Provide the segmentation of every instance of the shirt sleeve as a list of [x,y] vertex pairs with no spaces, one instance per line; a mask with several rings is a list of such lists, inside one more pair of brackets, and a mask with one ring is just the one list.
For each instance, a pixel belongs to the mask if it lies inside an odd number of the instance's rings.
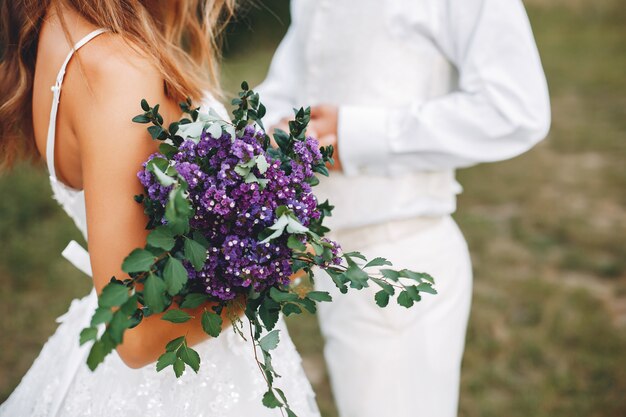
[[525,152],[546,136],[550,126],[550,109],[548,89],[528,18],[520,0],[441,0],[439,30],[434,35],[434,42],[459,71],[458,89],[446,95],[425,102],[421,101],[400,108],[344,106],[339,109],[338,147],[345,173],[351,175],[370,169],[386,172],[395,164],[415,170],[435,170],[465,167],[480,163],[508,159]]
[[267,77],[255,90],[259,93],[261,101],[267,108],[267,112],[264,118],[264,125],[268,128],[279,122],[282,118],[293,116],[293,108],[298,106],[295,93],[302,88],[303,79],[301,66],[304,61],[302,42],[302,37],[296,21],[297,17],[295,12],[297,0],[292,0],[291,5],[291,23],[287,32],[277,49],[272,59]]

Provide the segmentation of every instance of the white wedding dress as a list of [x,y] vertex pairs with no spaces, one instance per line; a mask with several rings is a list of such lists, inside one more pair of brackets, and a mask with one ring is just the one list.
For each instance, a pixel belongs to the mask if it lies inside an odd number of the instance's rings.
[[[90,345],[79,346],[79,333],[89,322],[97,303],[97,294],[93,289],[87,297],[73,300],[68,312],[57,319],[60,324],[53,336],[47,341],[39,355],[14,392],[0,407],[0,417],[134,417],[144,415],[152,417],[258,417],[281,416],[279,409],[268,409],[262,405],[261,399],[266,389],[266,384],[256,364],[251,342],[243,340],[230,329],[225,330],[220,337],[208,340],[194,347],[200,354],[202,361],[198,375],[189,369],[178,380],[169,368],[157,374],[154,363],[138,370],[127,368],[115,351],[92,373],[85,364]],[[283,377],[276,380],[276,386],[284,390],[292,408],[299,417],[320,417],[314,394],[301,366],[301,359],[292,342],[281,317],[278,326],[281,338],[279,346],[273,353],[275,369]],[[56,179],[54,163],[55,126],[61,86],[66,66],[75,51],[103,31],[99,30],[90,34],[77,43],[60,70],[56,85],[52,88],[54,99],[51,113],[47,147],[48,168],[54,197],[73,220],[85,237],[86,233],[85,201],[83,192],[69,188]],[[63,255],[85,273],[91,274],[88,253],[75,242],[70,242]],[[206,102],[226,114],[226,110],[209,95]]]

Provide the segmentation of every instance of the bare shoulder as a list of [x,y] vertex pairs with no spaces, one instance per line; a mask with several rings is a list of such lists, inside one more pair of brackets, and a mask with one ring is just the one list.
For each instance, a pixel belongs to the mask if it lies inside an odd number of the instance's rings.
[[86,104],[98,107],[104,105],[117,104],[131,100],[139,95],[165,100],[163,78],[156,67],[148,57],[136,46],[130,44],[118,34],[104,33],[95,38],[78,50],[77,59],[72,62],[68,68],[66,78],[68,86],[65,90],[71,90],[73,101],[81,107]]

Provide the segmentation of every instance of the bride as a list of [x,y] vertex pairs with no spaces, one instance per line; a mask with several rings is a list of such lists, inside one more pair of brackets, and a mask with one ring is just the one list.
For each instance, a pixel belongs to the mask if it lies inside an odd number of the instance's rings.
[[[160,104],[166,123],[180,118],[177,103],[188,96],[227,115],[210,93],[217,91],[216,35],[233,10],[232,0],[44,0],[33,2],[3,2],[1,14],[5,52],[0,67],[0,128],[1,164],[9,165],[18,158],[42,157],[47,162],[53,194],[89,242],[88,254],[73,241],[63,254],[78,267],[93,276],[94,289],[87,297],[73,301],[68,312],[57,320],[61,323],[10,398],[0,408],[0,417],[68,416],[120,417],[147,414],[154,416],[257,417],[281,415],[278,410],[265,408],[260,400],[267,387],[254,360],[253,346],[229,330],[216,339],[208,339],[198,319],[174,325],[153,315],[125,334],[124,342],[92,373],[85,364],[89,346],[79,347],[79,332],[86,327],[97,304],[97,295],[112,276],[124,277],[120,267],[125,256],[136,247],[143,246],[147,234],[143,209],[132,197],[143,192],[136,174],[145,158],[157,149],[143,126],[131,123],[132,117],[140,112],[140,99]],[[281,321],[282,341],[274,356],[277,371],[283,378],[276,383],[285,390],[292,409],[301,417],[319,416],[312,389],[302,370],[301,361]],[[197,375],[189,371],[177,380],[171,372],[157,373],[154,363],[168,341],[184,333],[201,355],[203,363]]]

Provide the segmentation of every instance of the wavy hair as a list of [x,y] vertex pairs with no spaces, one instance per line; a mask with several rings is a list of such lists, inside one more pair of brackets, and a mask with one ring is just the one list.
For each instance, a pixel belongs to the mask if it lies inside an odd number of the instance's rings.
[[[139,45],[164,77],[167,96],[178,101],[187,97],[200,98],[203,90],[218,90],[219,82],[217,62],[219,58],[219,35],[232,15],[235,0],[179,0],[171,3],[173,18],[165,19],[158,0],[0,0],[0,167],[11,167],[17,159],[36,159],[38,155],[34,140],[32,114],[33,81],[36,63],[38,39],[41,26],[49,8],[54,7],[60,13],[62,1],[64,6],[72,8],[95,27],[104,28],[122,36],[130,45]],[[62,20],[62,24],[69,39],[67,28]]]

